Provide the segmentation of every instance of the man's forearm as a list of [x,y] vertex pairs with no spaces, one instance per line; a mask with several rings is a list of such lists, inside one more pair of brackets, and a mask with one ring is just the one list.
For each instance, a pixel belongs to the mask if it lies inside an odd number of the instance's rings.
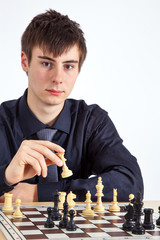
[[[114,169],[108,172],[98,175],[102,177],[102,183],[104,186],[103,190],[104,198],[103,196],[103,201],[112,201],[113,199],[113,188],[117,188],[118,196],[118,201],[128,201],[128,197],[130,193],[136,194],[137,192],[141,192],[142,196],[143,194],[143,182],[141,176],[142,175],[135,175],[126,169],[122,167],[117,168],[119,169]],[[88,190],[91,192],[92,197],[92,201],[96,201],[97,199],[95,195],[97,190],[96,187],[98,180],[98,176],[95,177],[87,179],[65,180],[55,183],[44,183],[38,184],[38,197],[39,201],[52,201],[53,199],[53,195],[56,189],[58,189],[58,191],[63,191],[68,193],[71,191],[76,194],[77,197],[76,197],[75,201],[84,201],[86,197],[86,194]]]

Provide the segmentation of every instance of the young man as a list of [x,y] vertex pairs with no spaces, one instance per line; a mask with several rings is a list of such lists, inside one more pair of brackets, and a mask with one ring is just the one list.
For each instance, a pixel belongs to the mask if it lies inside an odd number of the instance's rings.
[[[55,11],[50,10],[45,13],[36,16],[27,27],[22,37],[22,43],[21,64],[28,77],[28,88],[22,97],[17,100],[10,101],[2,103],[0,110],[0,134],[1,138],[0,151],[0,189],[1,201],[5,192],[9,192],[13,193],[14,199],[18,197],[25,201],[51,201],[53,193],[56,189],[67,192],[72,191],[77,195],[76,201],[84,201],[86,193],[89,189],[92,195],[92,200],[96,200],[96,187],[98,176],[102,177],[103,185],[104,201],[112,201],[112,196],[113,188],[117,188],[118,192],[118,201],[128,201],[128,195],[131,193],[135,194],[140,191],[143,195],[143,183],[141,173],[136,160],[123,145],[114,125],[106,112],[96,105],[92,105],[88,106],[84,101],[80,100],[67,99],[72,90],[86,56],[86,46],[84,37],[82,31],[77,23]],[[60,159],[55,153],[65,153],[68,168],[72,170],[73,174],[71,177],[64,179],[61,177],[62,167],[62,163]],[[49,139],[40,134],[44,131],[48,131]],[[54,179],[58,171],[58,178]]]

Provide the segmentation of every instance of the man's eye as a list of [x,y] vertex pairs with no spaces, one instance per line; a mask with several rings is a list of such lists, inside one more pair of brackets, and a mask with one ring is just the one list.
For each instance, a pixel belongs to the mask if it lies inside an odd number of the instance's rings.
[[68,64],[68,65],[65,66],[66,69],[69,70],[73,68],[73,66]]
[[43,62],[42,65],[46,67],[50,67],[52,65],[48,62]]

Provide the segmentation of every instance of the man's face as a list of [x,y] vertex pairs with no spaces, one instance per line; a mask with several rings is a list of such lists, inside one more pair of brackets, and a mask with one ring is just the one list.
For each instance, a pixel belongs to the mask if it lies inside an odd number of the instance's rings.
[[22,67],[24,71],[28,73],[28,98],[27,100],[30,106],[33,105],[33,106],[38,104],[38,106],[59,105],[63,106],[65,99],[68,97],[72,90],[79,72],[79,52],[78,48],[75,44],[74,46],[70,48],[67,52],[62,53],[62,55],[55,57],[50,53],[46,53],[44,54],[42,50],[38,47],[34,47],[32,51],[32,58],[30,64],[28,64],[28,60],[24,52],[22,52],[21,57]]

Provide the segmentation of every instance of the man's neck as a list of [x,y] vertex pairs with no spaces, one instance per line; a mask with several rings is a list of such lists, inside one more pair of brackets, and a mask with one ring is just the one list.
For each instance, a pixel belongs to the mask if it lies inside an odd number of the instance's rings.
[[64,104],[64,103],[57,105],[53,105],[43,106],[42,107],[43,103],[39,105],[42,105],[40,106],[38,106],[38,103],[35,107],[33,103],[31,105],[29,101],[27,101],[29,107],[32,112],[36,117],[39,120],[43,123],[48,126],[52,126],[54,122],[55,122],[63,108]]

